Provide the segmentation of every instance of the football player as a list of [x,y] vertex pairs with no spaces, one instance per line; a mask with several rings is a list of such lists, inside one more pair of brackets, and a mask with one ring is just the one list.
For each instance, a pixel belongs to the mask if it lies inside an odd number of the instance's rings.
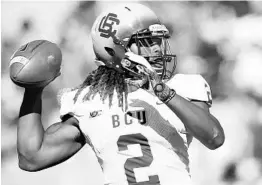
[[193,137],[197,139],[208,148],[213,150],[221,146],[224,141],[224,133],[219,122],[209,111],[212,101],[211,93],[208,83],[199,75],[191,75],[175,74],[176,56],[171,53],[168,38],[170,37],[168,29],[161,23],[155,13],[145,5],[135,4],[123,5],[109,9],[98,16],[93,25],[91,35],[98,68],[90,73],[81,85],[68,91],[62,93],[60,98],[61,106],[61,122],[53,124],[44,131],[41,118],[42,89],[26,89],[20,111],[20,116],[18,128],[18,144],[19,164],[20,168],[29,171],[37,171],[51,167],[64,161],[75,154],[87,143],[91,146],[97,157],[104,174],[104,184],[111,185],[172,185],[176,184],[183,185],[190,185],[188,147]]

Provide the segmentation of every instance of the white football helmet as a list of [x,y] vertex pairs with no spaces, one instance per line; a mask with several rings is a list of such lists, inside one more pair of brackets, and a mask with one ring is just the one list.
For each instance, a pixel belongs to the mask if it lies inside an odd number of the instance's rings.
[[[142,4],[132,3],[127,5],[121,4],[105,11],[98,16],[93,25],[91,33],[93,44],[93,48],[97,59],[96,62],[97,65],[105,65],[123,73],[127,72],[127,71],[121,62],[127,51],[131,51],[146,58],[162,79],[170,79],[174,74],[176,63],[176,56],[171,53],[168,38],[170,37],[169,32],[165,26],[161,24],[158,18],[152,10]],[[158,44],[158,52],[155,52],[154,45]]]

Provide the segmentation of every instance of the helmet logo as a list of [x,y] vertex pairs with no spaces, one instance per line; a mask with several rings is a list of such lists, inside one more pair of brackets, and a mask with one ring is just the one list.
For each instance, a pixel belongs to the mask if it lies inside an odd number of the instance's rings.
[[100,35],[101,37],[108,38],[112,37],[114,41],[116,39],[118,39],[115,36],[117,31],[112,29],[114,24],[119,25],[120,21],[121,20],[117,19],[117,15],[113,13],[109,13],[108,15],[103,17],[99,25],[99,27],[98,31],[101,32]]

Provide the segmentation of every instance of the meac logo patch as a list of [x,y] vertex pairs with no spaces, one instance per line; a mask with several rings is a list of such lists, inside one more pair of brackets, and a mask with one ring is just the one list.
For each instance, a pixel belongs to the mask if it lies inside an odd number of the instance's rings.
[[93,118],[101,115],[102,111],[103,110],[96,110],[98,111],[94,111],[90,112],[90,116],[88,117]]

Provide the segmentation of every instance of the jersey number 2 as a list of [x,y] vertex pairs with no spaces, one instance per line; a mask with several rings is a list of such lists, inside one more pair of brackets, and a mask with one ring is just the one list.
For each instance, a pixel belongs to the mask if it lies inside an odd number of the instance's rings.
[[135,134],[124,135],[120,136],[117,142],[119,151],[129,150],[128,149],[127,145],[134,144],[140,144],[143,156],[139,157],[135,157],[127,159],[124,165],[126,177],[129,185],[160,185],[160,183],[158,175],[149,176],[149,181],[137,182],[135,176],[134,172],[134,168],[145,167],[149,167],[153,160],[153,158],[150,147],[148,141],[146,137],[139,133]]

